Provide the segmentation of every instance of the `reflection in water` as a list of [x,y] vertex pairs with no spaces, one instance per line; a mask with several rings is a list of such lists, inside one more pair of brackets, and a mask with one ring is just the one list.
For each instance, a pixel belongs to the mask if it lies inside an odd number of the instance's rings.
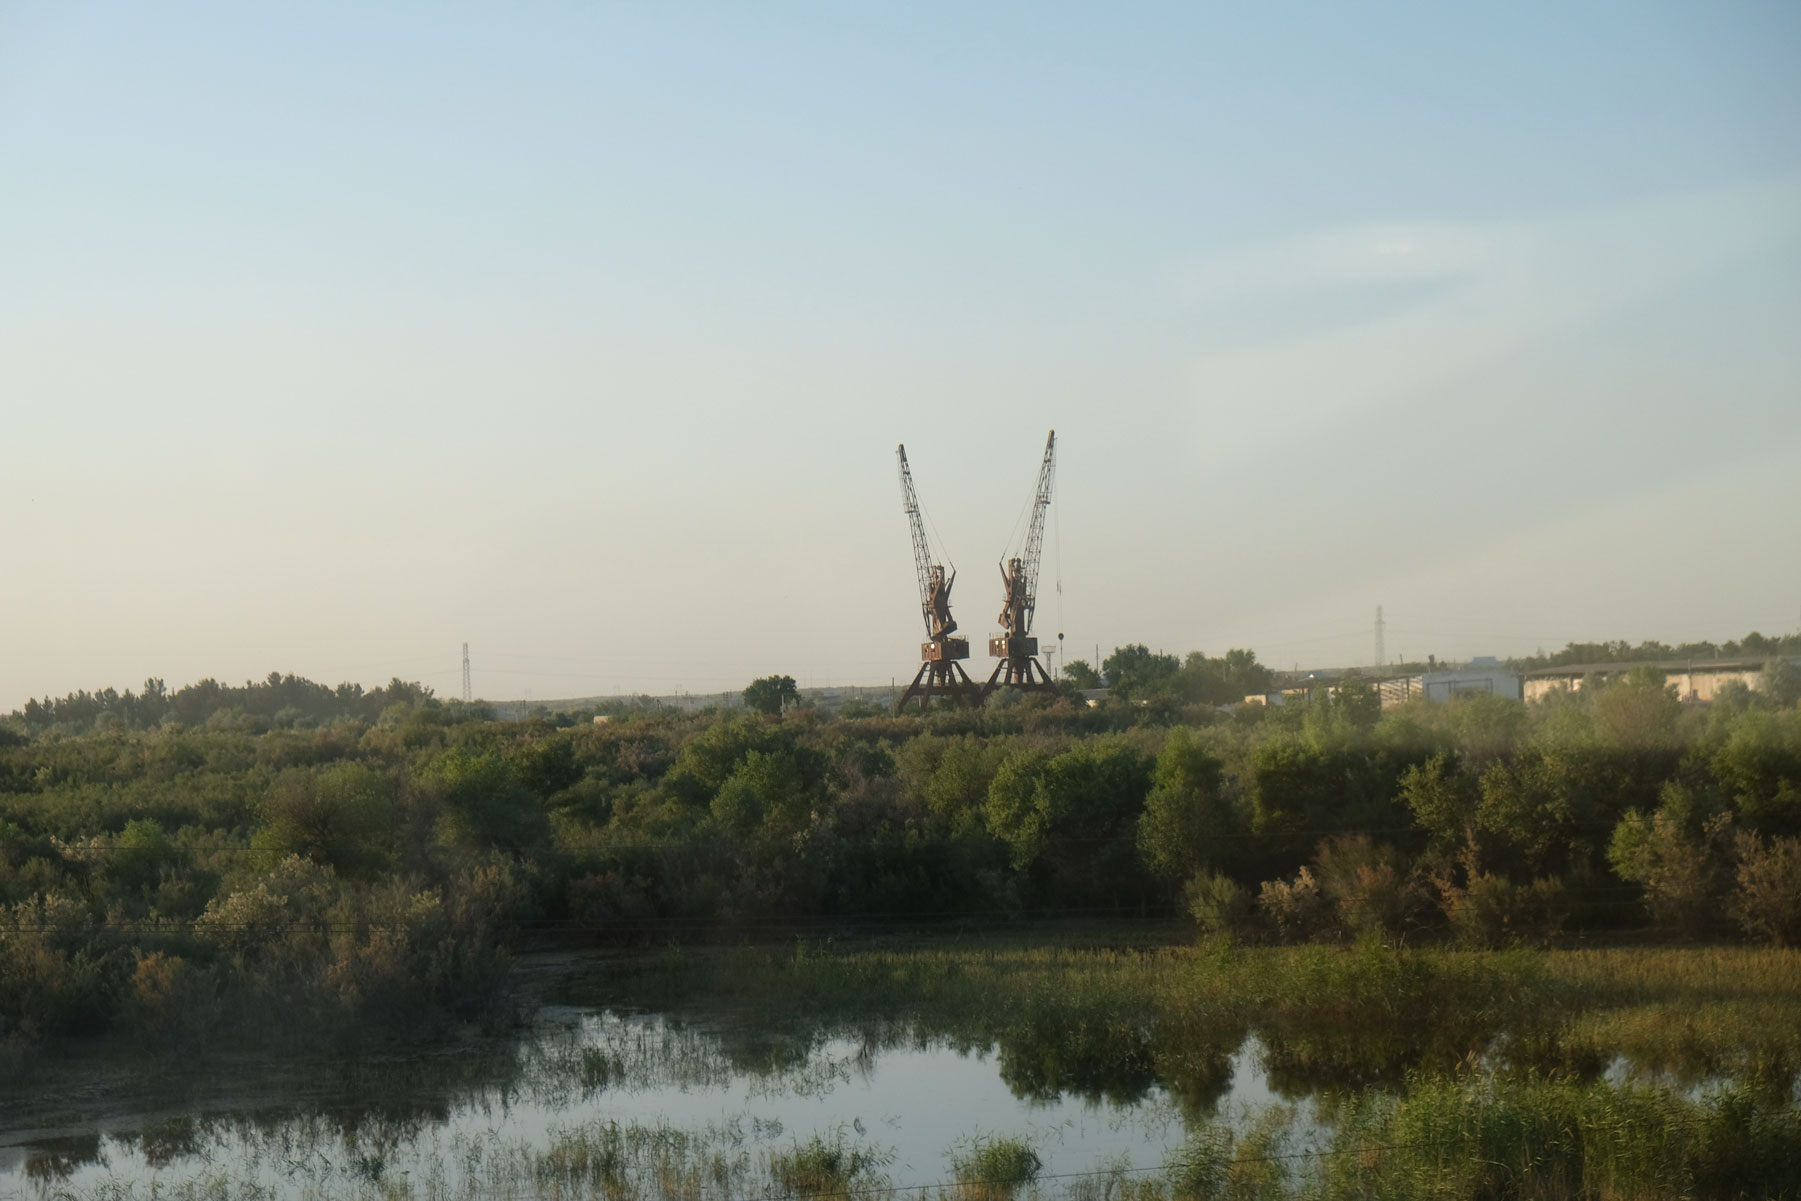
[[34,1141],[30,1146],[24,1165],[25,1174],[31,1180],[41,1182],[55,1182],[67,1180],[77,1169],[85,1165],[103,1163],[100,1134],[96,1133],[57,1137]]
[[[1028,1137],[1050,1166],[1157,1165],[1183,1140],[1185,1128],[1218,1117],[1242,1124],[1284,1100],[1301,1102],[1302,1123],[1326,1121],[1338,1104],[1318,1105],[1322,1092],[1341,1098],[1372,1087],[1398,1091],[1413,1072],[1448,1073],[1469,1062],[1585,1078],[1640,1069],[1717,1078],[1720,1064],[1664,1054],[1649,1065],[1580,1041],[1567,1045],[1530,1022],[1509,1030],[1497,1017],[1457,1013],[1435,1020],[1308,1020],[1274,1013],[1254,1024],[1208,1012],[1045,1005],[969,1019],[926,1010],[874,1017],[814,1009],[803,1018],[747,1009],[725,1011],[666,998],[663,1013],[636,1012],[627,1004],[545,1006],[527,1036],[418,1054],[283,1063],[212,1061],[178,1072],[119,1072],[104,1061],[60,1066],[32,1097],[0,1099],[0,1150],[0,1191],[94,1190],[108,1180],[223,1180],[226,1193],[254,1187],[282,1195],[353,1193],[399,1180],[450,1195],[513,1172],[597,1189],[638,1170],[689,1183],[695,1196],[725,1196],[774,1177],[793,1145],[819,1135],[884,1168],[895,1184],[940,1181],[950,1168],[945,1151],[984,1131]],[[1794,1068],[1785,1060],[1762,1065],[1772,1088],[1793,1088]],[[108,1097],[80,1113],[55,1098]]]

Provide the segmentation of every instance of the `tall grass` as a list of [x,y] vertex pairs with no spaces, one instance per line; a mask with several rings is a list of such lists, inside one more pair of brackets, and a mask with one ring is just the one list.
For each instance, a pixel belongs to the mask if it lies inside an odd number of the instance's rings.
[[385,1176],[374,1158],[335,1164],[301,1178],[209,1171],[143,1188],[124,1180],[46,1194],[77,1199],[258,1197],[345,1198],[355,1201],[729,1201],[818,1198],[864,1201],[1314,1201],[1462,1201],[1466,1200],[1779,1201],[1801,1197],[1801,1113],[1793,1100],[1731,1089],[1696,1099],[1667,1088],[1517,1077],[1472,1071],[1412,1081],[1402,1093],[1368,1093],[1348,1100],[1329,1132],[1300,1121],[1296,1108],[1278,1105],[1245,1127],[1202,1121],[1160,1170],[1140,1171],[1120,1163],[1044,1176],[1037,1152],[1018,1138],[981,1138],[953,1149],[954,1179],[923,1187],[894,1184],[884,1173],[889,1155],[836,1132],[754,1152],[742,1129],[714,1126],[699,1131],[607,1121],[554,1131],[542,1147],[491,1135],[459,1141],[448,1159],[420,1176]]
[[952,1160],[958,1194],[973,1201],[1006,1201],[1035,1180],[1043,1165],[1042,1160],[1025,1140],[1014,1137],[982,1137],[972,1141],[967,1149],[953,1155]]
[[1254,1029],[1279,1087],[1295,1093],[1399,1079],[1410,1070],[1450,1071],[1474,1055],[1520,1069],[1592,1076],[1623,1055],[1635,1069],[1692,1084],[1726,1076],[1778,1084],[1801,1071],[1801,951],[1729,947],[1497,952],[1388,948],[1366,943],[1351,947],[1073,949],[1059,946],[780,952],[752,948],[664,957],[640,969],[662,1005],[765,1009],[774,1021],[791,1020],[877,1032],[885,1026],[945,1039],[955,1045],[1032,1044],[1055,1032],[1088,1040],[1092,1056],[1146,1059],[1164,1083],[1205,1076]]

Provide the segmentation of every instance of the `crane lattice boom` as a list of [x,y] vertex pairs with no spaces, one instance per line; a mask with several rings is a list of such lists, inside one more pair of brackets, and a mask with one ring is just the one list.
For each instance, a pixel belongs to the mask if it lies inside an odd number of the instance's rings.
[[1025,591],[1023,621],[1018,633],[1029,634],[1035,609],[1036,588],[1039,575],[1046,515],[1051,499],[1054,481],[1055,431],[1051,430],[1048,436],[1038,476],[1032,514],[1022,556],[1022,575]]
[[922,514],[911,476],[904,443],[897,447],[899,475],[903,498],[903,506],[910,524],[921,610],[928,638],[932,635],[931,575],[933,565]]

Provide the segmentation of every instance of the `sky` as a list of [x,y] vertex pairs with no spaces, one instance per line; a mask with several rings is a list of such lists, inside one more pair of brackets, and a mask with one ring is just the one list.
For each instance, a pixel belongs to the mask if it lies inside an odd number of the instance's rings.
[[1221,4],[173,3],[0,3],[0,712],[39,695],[291,672],[329,683],[410,678],[456,696],[464,642],[483,698],[734,691],[771,672],[814,686],[910,679],[922,626],[893,450],[904,442],[940,554],[960,572],[953,602],[978,674],[1047,429],[1059,445],[1035,631],[1071,659],[1134,641],[1175,653],[1250,647],[1279,667],[1369,663],[1381,604],[1389,657],[1519,655],[1581,639],[1724,639],[1801,627],[1801,7],[1790,3]]

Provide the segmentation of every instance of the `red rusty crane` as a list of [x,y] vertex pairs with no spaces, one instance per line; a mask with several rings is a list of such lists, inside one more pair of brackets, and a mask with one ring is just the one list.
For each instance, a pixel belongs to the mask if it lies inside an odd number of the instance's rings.
[[1000,567],[1005,599],[998,620],[1005,632],[990,639],[990,654],[1001,660],[983,688],[983,695],[1002,687],[1031,691],[1056,691],[1057,686],[1038,658],[1038,641],[1031,634],[1047,510],[1051,500],[1054,481],[1056,436],[1053,429],[1047,438],[1036,483],[1029,525],[1021,554],[1003,561]]
[[984,692],[965,672],[959,661],[969,657],[968,639],[953,636],[957,626],[950,613],[950,595],[955,576],[954,568],[947,574],[942,564],[934,561],[903,443],[897,451],[904,510],[909,519],[926,640],[921,646],[921,667],[896,706],[900,711],[916,700],[922,713],[936,696],[947,697],[965,706],[979,703]]

